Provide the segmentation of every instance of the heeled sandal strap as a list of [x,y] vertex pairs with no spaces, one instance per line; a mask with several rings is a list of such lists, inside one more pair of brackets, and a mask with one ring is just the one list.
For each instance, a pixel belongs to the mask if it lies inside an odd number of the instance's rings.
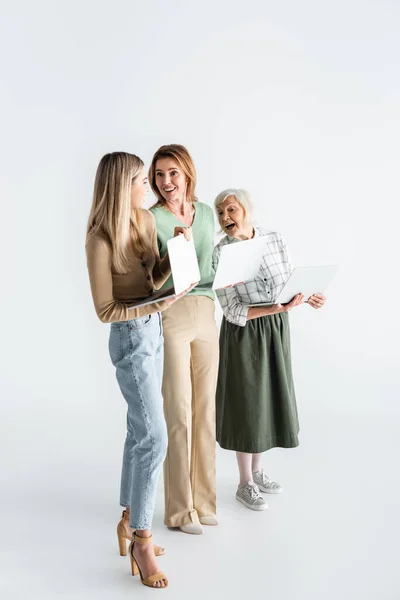
[[151,542],[152,540],[152,535],[151,535],[148,537],[142,537],[137,535],[135,531],[134,536],[134,542],[136,543],[143,544],[147,544]]
[[152,587],[155,585],[153,584],[163,580],[164,580],[167,586],[168,581],[164,573],[163,572],[159,572],[155,574],[150,576],[143,580],[143,584]]

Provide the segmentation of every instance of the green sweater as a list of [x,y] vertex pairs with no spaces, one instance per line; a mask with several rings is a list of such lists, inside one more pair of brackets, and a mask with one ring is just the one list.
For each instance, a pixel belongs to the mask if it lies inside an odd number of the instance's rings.
[[[214,235],[215,227],[213,211],[210,206],[199,202],[194,202],[195,214],[192,226],[192,233],[198,259],[201,278],[199,284],[188,294],[208,296],[214,301],[215,297],[212,287],[215,274],[212,265],[212,258],[214,246]],[[164,257],[167,252],[167,241],[173,237],[174,233],[174,228],[178,226],[185,226],[175,216],[162,206],[158,205],[150,209],[156,219],[158,245],[161,257]],[[172,275],[164,284],[161,289],[173,286]]]

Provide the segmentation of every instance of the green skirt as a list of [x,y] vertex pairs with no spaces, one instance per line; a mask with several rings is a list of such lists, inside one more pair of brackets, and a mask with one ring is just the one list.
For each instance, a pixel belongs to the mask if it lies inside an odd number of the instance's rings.
[[224,318],[221,326],[220,337],[220,358],[216,402],[217,441],[222,448],[247,453],[260,453],[275,447],[291,448],[298,446],[299,423],[292,375],[289,322],[288,313],[286,312],[249,320],[244,327],[232,324]]

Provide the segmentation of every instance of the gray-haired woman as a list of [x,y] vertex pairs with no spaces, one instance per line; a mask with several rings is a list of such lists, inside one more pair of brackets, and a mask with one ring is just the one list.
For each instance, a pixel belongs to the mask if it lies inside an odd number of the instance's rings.
[[[303,294],[296,295],[289,304],[281,305],[274,302],[290,274],[292,269],[287,249],[281,234],[254,226],[251,218],[252,206],[248,191],[237,189],[228,189],[220,193],[214,201],[221,229],[227,234],[215,248],[213,256],[214,269],[217,267],[222,247],[227,244],[260,236],[266,236],[266,248],[260,271],[254,280],[217,290],[217,295],[224,314],[220,335],[220,360],[216,404],[217,440],[222,448],[236,451],[240,477],[236,499],[252,510],[263,510],[268,507],[260,492],[278,493],[283,490],[278,483],[270,480],[261,467],[261,453],[275,447],[293,448],[298,445],[299,424],[292,373],[288,311],[303,302]],[[305,301],[314,308],[323,307],[326,298],[321,294],[315,294]],[[270,306],[250,306],[269,302]]]

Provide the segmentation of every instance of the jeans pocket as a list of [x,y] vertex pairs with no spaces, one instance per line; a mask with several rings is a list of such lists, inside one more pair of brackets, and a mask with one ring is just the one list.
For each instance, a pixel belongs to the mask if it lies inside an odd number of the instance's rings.
[[113,323],[112,325],[109,338],[109,352],[111,360],[114,366],[122,359],[124,354],[123,345],[123,337],[122,326],[118,324],[115,327]]
[[128,322],[129,329],[132,331],[143,328],[144,327],[148,324],[149,324],[152,318],[152,315],[145,315],[147,316],[136,318],[138,319],[133,319]]

